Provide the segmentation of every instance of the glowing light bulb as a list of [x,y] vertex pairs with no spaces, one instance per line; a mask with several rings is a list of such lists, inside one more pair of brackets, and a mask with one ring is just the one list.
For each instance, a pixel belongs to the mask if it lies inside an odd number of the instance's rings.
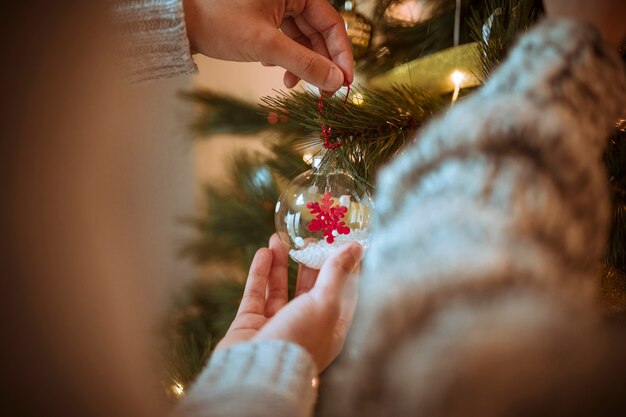
[[356,105],[362,105],[364,101],[364,98],[362,94],[358,93],[354,93],[352,97],[352,103]]
[[313,161],[313,155],[310,153],[305,153],[303,156],[303,161],[308,164],[311,165]]
[[451,78],[455,88],[453,93],[451,105],[452,105],[457,101],[459,94],[461,86],[465,79],[465,74],[458,70],[457,70],[452,73]]
[[465,79],[465,75],[460,71],[457,70],[452,73],[451,78],[455,86],[460,86]]

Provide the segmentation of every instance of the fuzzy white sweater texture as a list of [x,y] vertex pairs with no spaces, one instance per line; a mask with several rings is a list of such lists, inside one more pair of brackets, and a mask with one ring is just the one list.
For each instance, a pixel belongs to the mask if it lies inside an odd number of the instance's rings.
[[191,55],[190,45],[187,37],[182,0],[113,0],[112,11],[116,26],[122,34],[122,51],[124,62],[124,67],[128,80],[133,83],[160,79],[197,72],[196,66]]

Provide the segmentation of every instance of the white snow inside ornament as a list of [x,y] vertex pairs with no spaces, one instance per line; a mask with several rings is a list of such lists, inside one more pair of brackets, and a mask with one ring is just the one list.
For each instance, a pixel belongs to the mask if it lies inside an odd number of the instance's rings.
[[297,262],[318,270],[325,260],[342,245],[348,242],[356,242],[367,248],[368,243],[369,225],[374,206],[373,201],[365,186],[349,174],[341,170],[323,171],[317,169],[320,160],[316,158],[313,169],[298,176],[290,183],[280,196],[275,208],[275,223],[277,231],[282,241],[289,245],[291,258]]

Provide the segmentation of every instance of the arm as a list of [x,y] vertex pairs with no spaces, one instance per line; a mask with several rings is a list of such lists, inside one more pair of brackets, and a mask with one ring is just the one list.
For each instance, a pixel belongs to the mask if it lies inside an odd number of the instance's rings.
[[345,83],[351,83],[353,79],[353,59],[344,23],[340,16],[326,0],[234,0],[226,1],[204,0],[113,0],[113,16],[122,38],[122,48],[128,74],[131,81],[149,80],[196,72],[196,68],[192,60],[190,47],[197,52],[212,58],[244,62],[260,62],[266,65],[277,65],[286,69],[284,81],[288,88],[294,87],[301,78],[325,91],[335,91]]
[[[377,183],[376,222],[361,281],[360,304],[346,350],[354,354],[342,357],[323,386],[321,410],[331,415],[510,415],[555,415],[558,407],[585,415],[586,409],[575,407],[603,404],[592,398],[592,391],[609,390],[606,354],[609,345],[601,332],[589,293],[606,239],[609,214],[609,197],[601,158],[607,134],[626,107],[626,79],[624,67],[615,51],[589,26],[564,20],[545,22],[522,38],[505,63],[480,91],[460,103],[418,135],[415,144],[381,173]],[[540,403],[542,414],[531,407]],[[332,395],[342,388],[341,396]]]
[[[367,259],[368,270],[374,274],[383,272],[389,262],[407,267],[400,275],[414,274],[413,265],[420,263],[422,274],[427,275],[429,269],[453,276],[475,265],[479,268],[498,259],[527,264],[526,258],[519,256],[521,250],[536,252],[537,260],[547,259],[550,264],[585,274],[592,272],[604,246],[608,217],[608,192],[600,160],[609,131],[626,105],[626,84],[623,67],[617,54],[609,48],[592,28],[568,21],[547,21],[524,37],[503,65],[479,92],[453,108],[447,115],[433,123],[418,137],[415,145],[380,175],[377,202],[378,231]],[[421,261],[406,259],[407,248],[419,249]],[[460,249],[452,254],[451,245]]]
[[317,390],[313,383],[317,375],[317,369],[310,355],[299,345],[278,340],[241,343],[217,352],[212,356],[209,364],[196,381],[192,389],[177,411],[179,417],[198,417],[202,416],[227,417],[264,416],[271,417],[310,417],[317,395]]
[[121,47],[128,79],[132,82],[136,82],[166,78],[179,75],[196,73],[196,67],[191,55],[189,42],[186,31],[182,0],[114,0],[112,10],[115,23],[122,35]]
[[302,267],[299,271],[295,297],[290,303],[287,299],[287,276],[288,250],[275,234],[270,241],[269,248],[260,249],[253,260],[241,303],[236,317],[223,340],[218,345],[210,361],[179,408],[178,414],[187,417],[213,416],[236,417],[254,416],[261,417],[306,417],[311,415],[317,395],[316,379],[318,374],[335,358],[341,349],[354,312],[356,301],[356,281],[353,273],[358,266],[363,250],[359,245],[348,245],[326,261],[320,272]]

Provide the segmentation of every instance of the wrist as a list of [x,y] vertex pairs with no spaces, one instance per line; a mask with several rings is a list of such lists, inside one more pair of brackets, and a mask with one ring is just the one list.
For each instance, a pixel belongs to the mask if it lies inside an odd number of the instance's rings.
[[196,30],[195,30],[198,26],[197,18],[198,14],[198,9],[195,0],[182,0],[184,20],[186,31],[187,37],[189,41],[190,49],[191,54],[195,54],[199,52],[195,42],[196,36],[195,37]]

